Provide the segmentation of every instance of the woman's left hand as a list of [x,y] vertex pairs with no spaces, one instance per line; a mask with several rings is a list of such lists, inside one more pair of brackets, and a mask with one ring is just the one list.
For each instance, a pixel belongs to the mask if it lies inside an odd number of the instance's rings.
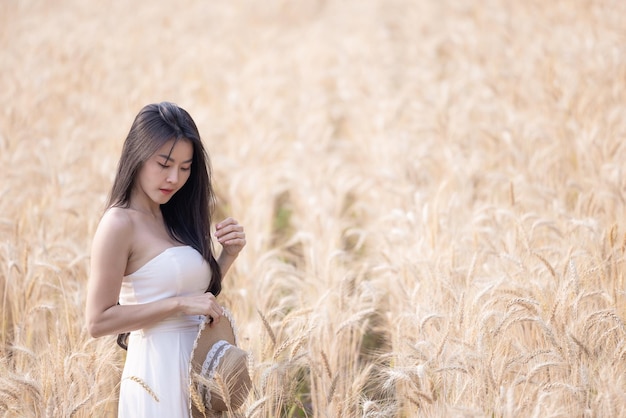
[[229,217],[217,224],[215,235],[218,241],[222,246],[225,253],[232,257],[236,257],[246,244],[245,234],[243,226],[239,225],[235,219]]

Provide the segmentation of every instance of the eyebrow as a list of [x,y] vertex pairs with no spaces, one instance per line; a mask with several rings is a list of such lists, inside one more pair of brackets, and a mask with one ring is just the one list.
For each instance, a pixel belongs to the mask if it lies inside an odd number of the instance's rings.
[[[168,155],[160,154],[158,156],[163,158],[167,161],[175,162],[175,160],[169,156]],[[182,162],[182,164],[189,163],[191,163],[193,160],[193,158]]]

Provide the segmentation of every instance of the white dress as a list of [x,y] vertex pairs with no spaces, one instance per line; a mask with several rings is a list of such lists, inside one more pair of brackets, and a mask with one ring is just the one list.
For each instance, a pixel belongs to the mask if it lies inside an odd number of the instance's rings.
[[[164,417],[168,418],[189,417],[188,394],[190,354],[201,323],[204,317],[180,315],[175,317],[170,317],[150,327],[131,332],[128,342],[128,349],[120,389],[118,412],[120,418]],[[198,251],[189,246],[170,247],[152,259],[135,272],[124,277],[120,293],[120,305],[147,303],[171,297],[195,294],[201,294],[206,291],[210,280],[210,267]]]

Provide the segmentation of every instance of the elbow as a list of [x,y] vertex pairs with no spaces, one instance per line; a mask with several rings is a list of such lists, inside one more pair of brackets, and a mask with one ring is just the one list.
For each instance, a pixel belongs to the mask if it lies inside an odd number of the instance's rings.
[[89,335],[94,338],[97,338],[113,334],[115,330],[112,327],[114,323],[108,308],[93,305],[88,303],[85,312],[86,329]]
[[93,338],[98,338],[102,336],[102,334],[96,324],[90,323],[88,323],[87,328],[88,334]]
[[103,329],[99,321],[98,321],[93,318],[89,318],[88,316],[87,321],[87,330],[89,335],[93,338],[98,338],[108,334],[103,330]]

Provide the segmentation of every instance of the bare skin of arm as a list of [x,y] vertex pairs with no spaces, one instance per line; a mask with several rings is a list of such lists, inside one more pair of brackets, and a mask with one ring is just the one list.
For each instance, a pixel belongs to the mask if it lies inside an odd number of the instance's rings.
[[117,305],[122,282],[132,245],[133,223],[125,211],[113,208],[105,213],[96,232],[92,246],[91,269],[87,292],[86,318],[88,330],[91,336],[98,337],[105,335],[118,334],[144,328],[175,314],[182,313],[188,315],[210,315],[218,318],[221,314],[221,308],[211,293],[192,296],[170,298],[149,303],[134,305]]

